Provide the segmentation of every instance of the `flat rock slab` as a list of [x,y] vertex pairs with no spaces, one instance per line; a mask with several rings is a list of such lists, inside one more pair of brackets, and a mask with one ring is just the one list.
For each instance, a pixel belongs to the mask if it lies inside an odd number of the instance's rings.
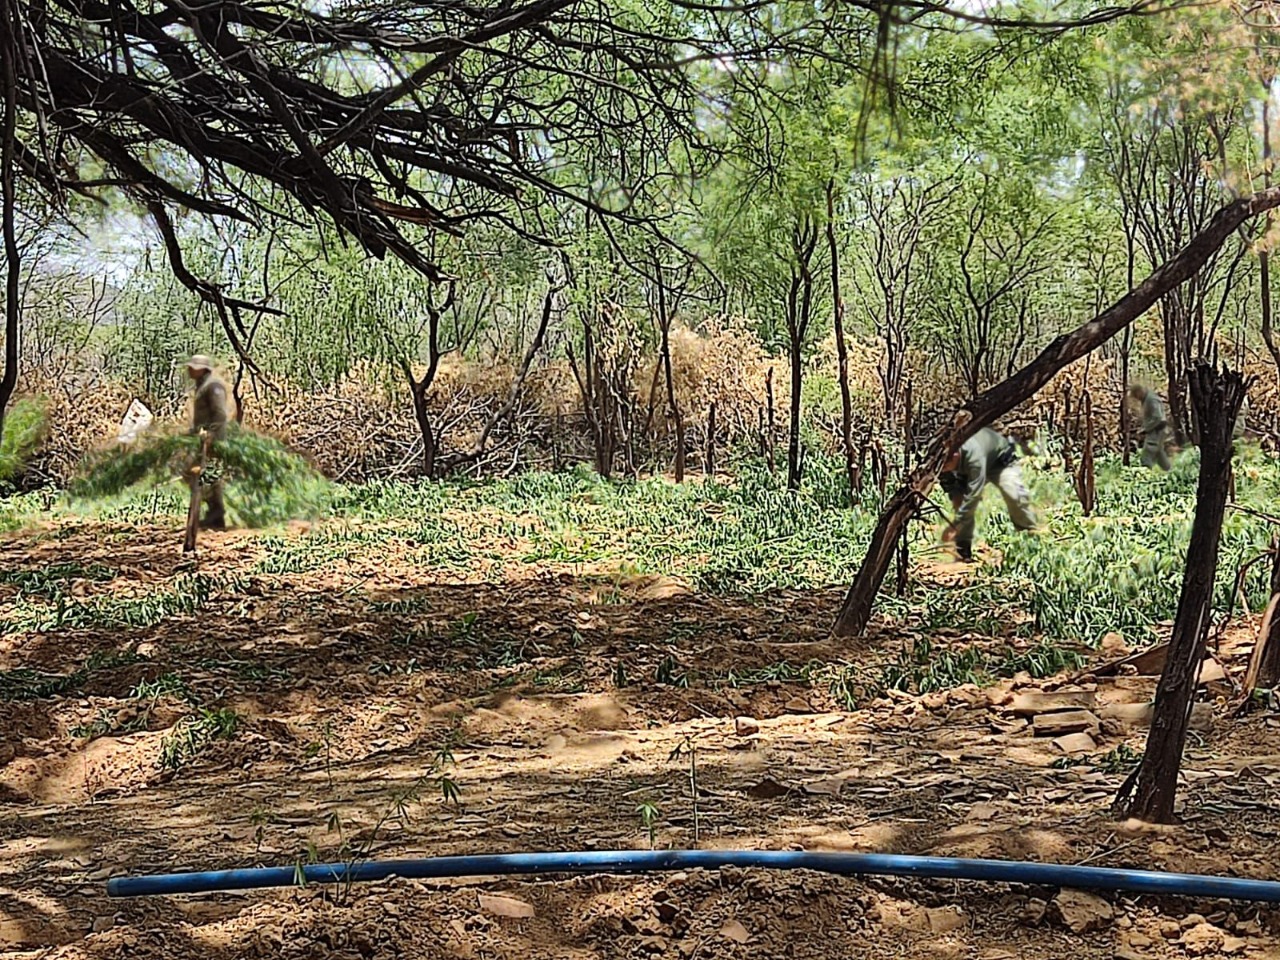
[[1096,696],[1094,691],[1026,691],[1018,693],[1013,699],[1010,708],[1016,716],[1032,717],[1042,714],[1078,710],[1093,711],[1096,705]]
[[[1155,706],[1151,703],[1117,703],[1105,706],[1100,712],[1103,718],[1115,720],[1126,726],[1138,728],[1151,726]],[[1193,705],[1189,723],[1190,729],[1202,732],[1211,730],[1213,723],[1213,705],[1206,703],[1197,703]]]
[[1054,738],[1053,745],[1068,756],[1092,753],[1097,749],[1097,745],[1090,733],[1080,732]]
[[1061,712],[1049,713],[1036,715],[1032,721],[1033,732],[1036,737],[1060,737],[1077,733],[1087,733],[1093,736],[1099,732],[1101,720],[1089,710],[1069,710]]

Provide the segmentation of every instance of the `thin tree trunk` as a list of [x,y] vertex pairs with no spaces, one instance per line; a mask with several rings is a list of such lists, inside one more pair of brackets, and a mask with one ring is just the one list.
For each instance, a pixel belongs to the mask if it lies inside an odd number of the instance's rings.
[[1037,392],[1063,368],[1101,345],[1144,313],[1162,297],[1194,274],[1245,221],[1280,204],[1280,189],[1273,188],[1232,202],[1216,213],[1205,230],[1192,239],[1189,244],[1106,311],[1072,331],[1055,338],[1031,363],[958,409],[949,424],[939,430],[882,511],[861,567],[849,590],[833,629],[837,636],[849,637],[861,634],[869,622],[875,600],[891,562],[893,548],[904,527],[918,514],[950,453],[972,435]]
[[799,489],[801,477],[801,439],[800,435],[803,367],[801,350],[799,342],[794,342],[790,345],[789,354],[790,380],[790,396],[787,489],[794,491]]
[[1094,454],[1094,421],[1091,394],[1086,388],[1081,397],[1081,416],[1084,421],[1084,426],[1080,462],[1076,479],[1077,492],[1085,516],[1091,516],[1095,507],[1096,497]]
[[851,394],[848,371],[848,355],[844,323],[844,304],[840,289],[838,248],[834,220],[834,182],[830,179],[827,184],[827,215],[826,234],[829,251],[833,304],[833,319],[838,365],[838,377],[841,394],[841,435],[851,505],[857,501],[859,482],[853,439]]
[[[903,416],[903,455],[902,470],[904,475],[909,471],[913,440],[913,408],[912,403],[913,383],[909,378],[904,391]],[[897,556],[896,596],[902,597],[906,595],[908,585],[909,563],[909,526],[904,526],[899,537]]]
[[708,415],[707,442],[705,465],[705,475],[713,478],[716,470],[717,402],[712,401],[709,407]]
[[[1264,248],[1259,254],[1261,309],[1261,330],[1263,338],[1276,366],[1277,376],[1280,377],[1280,347],[1277,343],[1274,335],[1270,285],[1269,280],[1269,252]],[[1265,90],[1262,107],[1263,163],[1263,177],[1264,187],[1269,186],[1271,178],[1271,146],[1269,116],[1269,107],[1271,95],[1270,84],[1264,84]],[[1268,235],[1273,218],[1268,216],[1265,222],[1264,237]]]
[[1130,361],[1132,346],[1132,327],[1126,327],[1123,335],[1121,349],[1120,424],[1120,438],[1123,466],[1129,466],[1131,457],[1131,433],[1128,394],[1130,375]]
[[686,462],[685,437],[685,428],[682,413],[675,394],[671,354],[669,344],[669,332],[670,320],[663,320],[661,345],[662,349],[662,362],[664,367],[667,397],[670,411],[674,420],[676,439],[675,466],[676,483],[682,483],[684,479]]
[[1225,369],[1220,372],[1206,364],[1198,364],[1187,380],[1200,427],[1200,468],[1195,512],[1178,608],[1164,668],[1157,688],[1153,719],[1143,759],[1117,795],[1116,809],[1121,815],[1164,824],[1173,821],[1177,781],[1199,669],[1204,659],[1231,465],[1233,424],[1248,386],[1242,375]]
[[0,221],[6,265],[5,290],[5,328],[4,367],[0,380],[0,438],[3,434],[6,412],[17,386],[21,316],[20,277],[21,261],[16,236],[15,213],[16,208],[17,92],[17,55],[21,37],[22,26],[11,3],[3,1],[0,5],[0,80],[3,84],[3,117],[0,124]]
[[771,473],[776,472],[776,455],[775,448],[776,426],[776,411],[773,384],[774,367],[770,366],[767,371],[766,380],[767,414],[767,444],[769,469]]
[[[1165,316],[1164,324],[1165,366],[1168,383],[1167,400],[1168,419],[1174,435],[1174,443],[1180,447],[1185,445],[1190,434],[1186,384],[1186,371],[1183,361],[1181,329],[1178,325],[1185,321],[1180,315],[1172,317]],[[1162,311],[1170,310],[1167,299]],[[1180,311],[1182,307],[1177,307],[1174,311]]]
[[[496,426],[511,415],[518,405],[534,360],[544,344],[553,310],[556,295],[563,289],[563,285],[552,285],[544,297],[539,324],[523,358],[503,404],[486,422],[479,437],[468,451],[459,455],[456,459],[450,458],[450,464],[479,460],[486,451],[488,440]],[[435,370],[434,365],[429,374],[434,378]],[[438,448],[440,438],[437,434],[436,442]]]
[[809,216],[805,215],[799,219],[792,232],[792,252],[791,277],[787,300],[787,317],[790,377],[790,400],[787,486],[792,492],[799,489],[803,466],[800,434],[803,372],[803,348],[808,333],[812,309],[813,279],[810,267],[818,239],[817,227]]
[[411,393],[416,420],[423,444],[423,456],[422,465],[424,476],[431,480],[435,477],[438,448],[437,438],[431,421],[427,396],[428,384],[425,379],[417,381],[410,378]]

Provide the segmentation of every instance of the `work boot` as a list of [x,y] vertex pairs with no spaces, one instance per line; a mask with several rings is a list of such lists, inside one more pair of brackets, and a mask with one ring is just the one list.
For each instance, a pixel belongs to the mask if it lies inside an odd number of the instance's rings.
[[956,543],[955,548],[957,557],[960,561],[968,563],[973,562],[972,545],[967,543]]
[[225,530],[226,526],[225,521],[225,517],[222,513],[206,515],[200,522],[200,528],[207,530]]

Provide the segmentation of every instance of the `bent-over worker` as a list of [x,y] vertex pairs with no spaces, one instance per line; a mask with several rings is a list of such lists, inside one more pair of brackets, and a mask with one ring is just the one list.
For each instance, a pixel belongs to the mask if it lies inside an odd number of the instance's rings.
[[1024,531],[1034,529],[1037,521],[1030,504],[1030,494],[1023,481],[1015,444],[993,429],[985,427],[964,443],[946,462],[941,480],[943,488],[948,494],[956,514],[945,535],[945,539],[954,539],[956,551],[961,560],[972,560],[972,547],[976,526],[976,514],[986,483],[992,483],[1000,490],[1010,517],[1016,528]]
[[1129,397],[1140,406],[1141,416],[1141,433],[1143,439],[1141,461],[1145,467],[1158,466],[1163,470],[1168,471],[1172,468],[1167,446],[1170,431],[1163,404],[1155,392],[1140,384],[1133,384],[1129,390]]
[[[195,435],[206,434],[215,442],[225,437],[228,420],[228,393],[226,385],[216,374],[208,357],[196,354],[186,364],[187,374],[195,383],[190,434]],[[221,529],[225,527],[225,511],[223,497],[223,481],[219,479],[205,488],[205,497],[208,507],[201,526],[207,529]],[[187,481],[193,488],[201,482],[200,476],[190,473]]]

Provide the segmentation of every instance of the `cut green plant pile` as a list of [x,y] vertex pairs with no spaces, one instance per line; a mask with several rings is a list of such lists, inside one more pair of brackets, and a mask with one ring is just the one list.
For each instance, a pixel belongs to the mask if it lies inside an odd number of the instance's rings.
[[4,413],[3,433],[0,437],[0,492],[13,480],[42,442],[47,432],[48,404],[43,398],[25,397],[16,402]]
[[[261,522],[328,506],[329,520],[304,535],[276,531],[260,539],[252,568],[260,574],[289,576],[396,558],[436,579],[502,581],[550,570],[608,585],[590,601],[603,608],[625,602],[635,578],[669,577],[691,591],[727,597],[844,586],[855,573],[877,516],[873,495],[851,509],[837,494],[839,471],[815,455],[809,481],[799,493],[788,492],[782,475],[747,462],[732,480],[674,484],[663,478],[606,482],[585,469],[520,475],[499,480],[422,483],[386,481],[348,487],[320,482],[305,464],[272,441],[241,431],[222,450],[232,488],[227,498]],[[1097,511],[1085,518],[1056,460],[1031,458],[1023,462],[1044,527],[1036,536],[1013,532],[994,490],[986,496],[979,528],[983,562],[941,580],[918,567],[901,598],[887,591],[878,608],[885,622],[923,634],[999,638],[1014,648],[1043,637],[1050,649],[1095,642],[1113,630],[1138,643],[1174,615],[1195,501],[1196,453],[1190,450],[1168,475],[1104,458],[1097,465]],[[74,491],[82,495],[121,491],[109,514],[114,521],[166,518],[179,523],[185,505],[178,484],[158,489],[174,493],[161,500],[137,483],[142,477],[171,474],[196,441],[170,436],[143,450],[106,456],[104,469],[88,471]],[[21,597],[7,615],[11,629],[97,623],[141,624],[183,610],[140,600],[57,599],[61,589],[30,572],[12,580]],[[1228,611],[1237,569],[1266,546],[1272,527],[1263,517],[1232,508],[1225,523],[1216,608]],[[1248,447],[1237,464],[1237,502],[1267,515],[1280,499],[1280,466]],[[910,547],[917,565],[946,558],[931,521],[913,524]],[[1246,582],[1246,596],[1255,612],[1266,596],[1266,564],[1256,564]],[[413,601],[393,597],[380,612],[414,616]],[[28,515],[35,502],[12,498]],[[80,577],[93,580],[106,571],[84,571]],[[249,481],[239,491],[234,477]]]
[[[234,520],[245,526],[260,527],[290,519],[315,517],[322,513],[330,498],[329,484],[301,458],[274,439],[231,425],[225,438],[212,443],[205,479],[223,478],[228,485],[227,504]],[[134,447],[110,449],[88,459],[68,492],[76,499],[98,499],[116,497],[147,480],[159,482],[177,477],[199,458],[201,438],[186,434],[172,433],[151,435]]]

